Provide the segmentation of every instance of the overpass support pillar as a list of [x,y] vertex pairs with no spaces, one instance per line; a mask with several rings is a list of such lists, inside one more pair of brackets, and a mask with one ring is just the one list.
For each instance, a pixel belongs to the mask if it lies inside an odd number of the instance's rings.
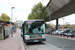
[[56,20],[56,30],[58,30],[58,17]]

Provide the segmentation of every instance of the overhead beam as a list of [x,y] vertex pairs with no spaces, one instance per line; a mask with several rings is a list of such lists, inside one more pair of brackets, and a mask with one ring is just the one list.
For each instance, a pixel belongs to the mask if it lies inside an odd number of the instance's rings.
[[54,0],[50,1],[46,7],[45,12],[47,12],[47,15],[50,16],[51,16],[51,20],[52,20],[66,16],[71,14],[75,13],[75,0]]

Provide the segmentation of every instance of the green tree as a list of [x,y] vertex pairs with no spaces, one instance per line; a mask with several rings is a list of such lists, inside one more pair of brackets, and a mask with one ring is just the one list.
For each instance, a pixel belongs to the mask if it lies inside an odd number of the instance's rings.
[[0,17],[0,21],[2,21],[1,16]]
[[0,17],[0,21],[10,21],[10,17],[4,13],[2,13],[2,15]]
[[48,18],[50,17],[48,17],[46,12],[44,12],[45,8],[45,5],[44,7],[40,1],[39,3],[34,5],[34,7],[33,7],[31,12],[28,17],[28,19],[45,19],[43,20],[48,21],[49,19]]

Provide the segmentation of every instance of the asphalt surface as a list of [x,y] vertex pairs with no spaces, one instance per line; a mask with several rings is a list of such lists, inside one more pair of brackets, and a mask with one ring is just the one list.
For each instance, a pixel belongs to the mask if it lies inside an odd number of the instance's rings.
[[46,36],[46,42],[55,46],[62,49],[63,50],[75,50],[75,40],[64,39],[62,38],[54,37],[50,36]]
[[25,46],[26,50],[75,50],[75,40],[72,40],[60,38],[51,36],[47,36],[46,34],[46,42],[40,42],[42,43],[38,42],[33,43],[35,42],[31,43],[29,43],[25,44]]

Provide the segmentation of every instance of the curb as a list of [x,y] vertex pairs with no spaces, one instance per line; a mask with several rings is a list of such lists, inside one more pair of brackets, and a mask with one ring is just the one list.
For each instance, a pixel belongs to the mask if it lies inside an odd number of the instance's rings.
[[75,38],[67,37],[69,38],[60,36],[55,35],[57,36],[53,35],[46,35],[49,36],[55,37],[59,38],[71,40],[75,40]]
[[25,50],[23,43],[22,45],[22,50]]

